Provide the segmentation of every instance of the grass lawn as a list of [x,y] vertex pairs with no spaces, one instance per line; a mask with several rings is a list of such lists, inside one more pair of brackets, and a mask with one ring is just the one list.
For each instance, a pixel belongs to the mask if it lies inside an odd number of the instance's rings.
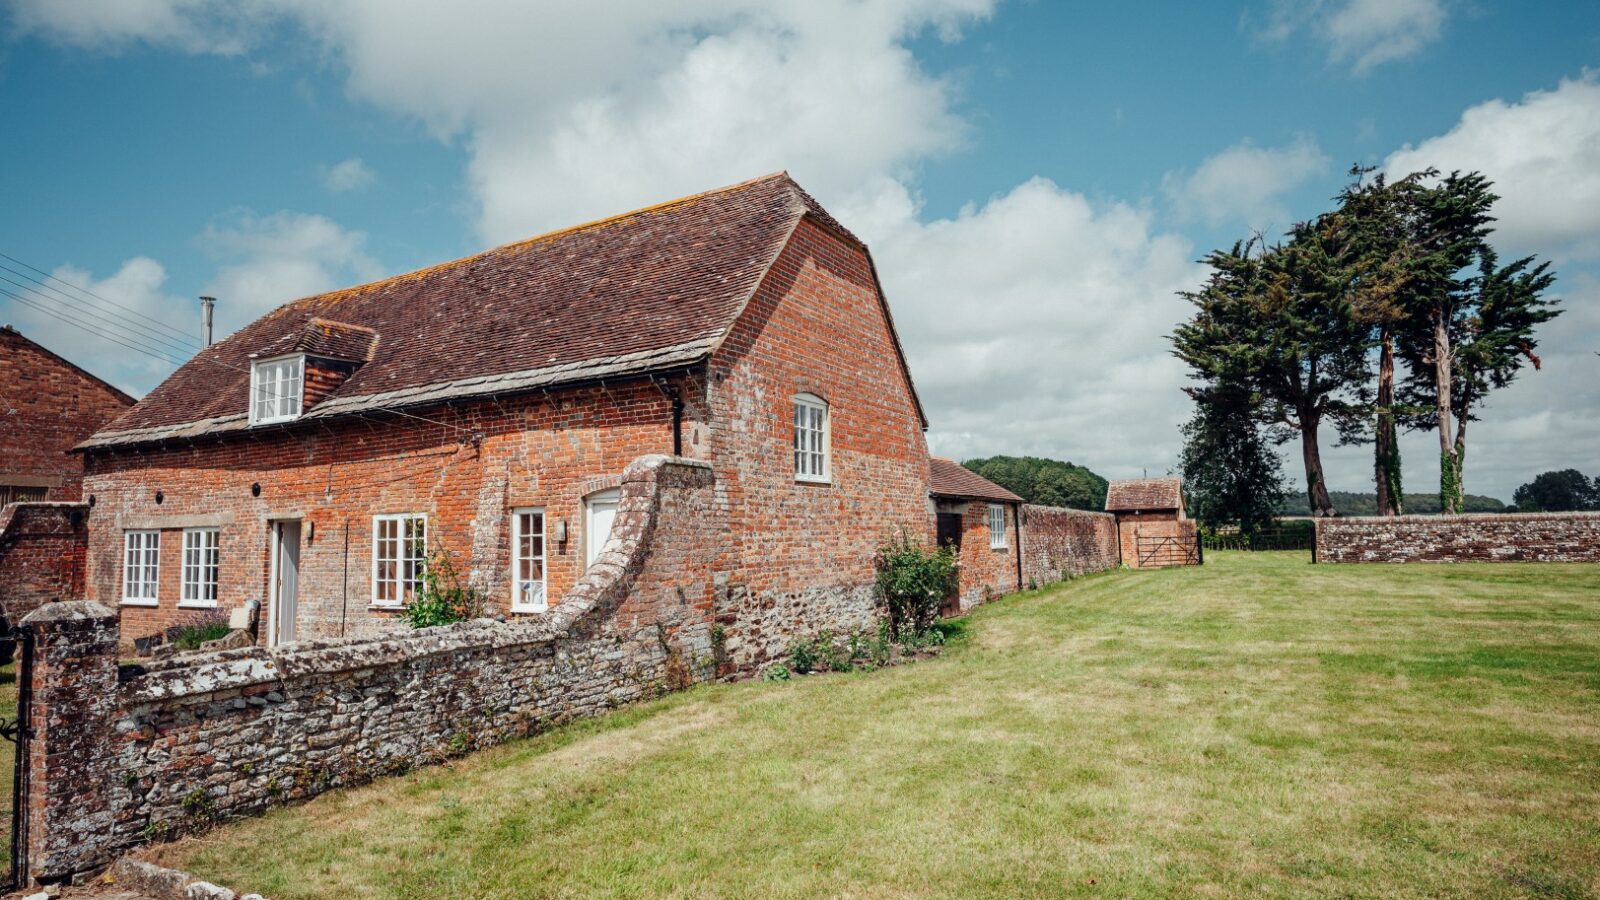
[[964,634],[940,659],[874,673],[710,686],[368,787],[338,792],[161,849],[162,860],[237,888],[285,900],[298,897],[769,896],[1217,896],[1576,897],[1600,895],[1600,565],[1311,566],[1304,554],[1217,553],[1200,569],[1108,573],[989,604],[971,616]]

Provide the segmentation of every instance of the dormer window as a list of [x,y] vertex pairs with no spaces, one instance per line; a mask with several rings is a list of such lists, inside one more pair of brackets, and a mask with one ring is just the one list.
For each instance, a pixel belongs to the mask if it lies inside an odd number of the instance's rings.
[[251,421],[253,425],[291,420],[300,416],[303,400],[304,354],[254,362],[252,368],[252,390]]

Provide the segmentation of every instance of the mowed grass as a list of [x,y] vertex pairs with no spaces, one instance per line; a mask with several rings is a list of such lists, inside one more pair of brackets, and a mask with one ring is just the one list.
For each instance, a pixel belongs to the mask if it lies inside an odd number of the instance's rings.
[[1152,896],[1582,897],[1600,895],[1600,565],[1311,566],[1304,554],[1209,554],[1205,568],[1104,574],[981,607],[943,657],[883,672],[705,687],[436,768],[323,797],[160,850],[162,860],[231,886],[280,898],[635,896],[815,897]]

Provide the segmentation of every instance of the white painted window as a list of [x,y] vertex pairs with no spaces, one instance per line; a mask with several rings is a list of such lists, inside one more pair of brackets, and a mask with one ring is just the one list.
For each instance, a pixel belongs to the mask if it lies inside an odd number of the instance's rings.
[[373,606],[399,607],[405,605],[422,588],[427,556],[426,515],[419,513],[374,516],[372,564]]
[[219,558],[219,530],[215,528],[191,528],[183,531],[183,549],[180,606],[201,607],[215,607],[217,603]]
[[1001,504],[989,504],[988,509],[988,525],[991,549],[1002,549],[1007,548],[1005,506]]
[[545,561],[545,518],[543,509],[525,508],[512,510],[512,610],[518,612],[544,612],[547,608]]
[[586,531],[585,540],[586,566],[592,565],[601,553],[609,539],[620,502],[620,489],[610,489],[590,495],[585,500]]
[[793,445],[796,480],[826,483],[831,479],[830,446],[830,420],[827,402],[811,394],[802,394],[794,397],[794,430]]
[[153,607],[158,605],[159,560],[160,532],[155,530],[131,530],[125,532],[124,578],[122,604]]
[[294,356],[254,362],[252,366],[252,391],[251,424],[261,424],[291,420],[301,414],[303,394],[304,356]]

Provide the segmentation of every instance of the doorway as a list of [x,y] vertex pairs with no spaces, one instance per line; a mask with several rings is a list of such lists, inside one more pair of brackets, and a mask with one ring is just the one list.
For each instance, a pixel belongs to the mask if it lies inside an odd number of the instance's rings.
[[274,646],[295,640],[301,524],[299,520],[281,520],[272,523],[270,582],[271,613],[268,645]]
[[585,545],[586,567],[593,564],[609,538],[620,499],[620,489],[612,489],[593,494],[585,499],[586,523]]

